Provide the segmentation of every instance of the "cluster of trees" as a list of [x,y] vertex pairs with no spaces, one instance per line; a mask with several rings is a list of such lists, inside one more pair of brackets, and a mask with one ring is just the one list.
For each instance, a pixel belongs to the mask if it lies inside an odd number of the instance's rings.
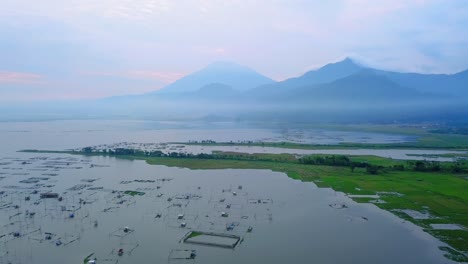
[[81,151],[85,153],[92,153],[94,151],[92,147],[85,147],[84,149],[83,147]]
[[378,174],[383,167],[370,164],[366,162],[362,162],[352,161],[348,156],[340,155],[331,155],[327,156],[306,156],[299,159],[299,162],[303,164],[316,165],[336,166],[345,167],[349,167],[353,173],[356,168],[365,168],[367,173],[372,174]]
[[[199,141],[195,140],[189,140],[188,143],[191,144],[216,144],[217,142],[213,140],[203,140]],[[222,142],[220,143],[235,144],[253,144],[254,142],[255,141],[248,140],[244,140],[232,141],[232,140],[228,142]]]
[[466,167],[463,162],[458,162],[450,163],[450,165],[444,165],[441,163],[436,161],[432,161],[421,160],[417,161],[412,161],[408,162],[409,165],[411,169],[415,171],[426,172],[451,171],[449,172],[460,173],[466,171]]
[[340,166],[349,166],[354,165],[354,167],[366,167],[367,163],[356,162],[352,162],[349,158],[349,157],[342,155],[332,155],[328,156],[305,156],[299,159],[299,162],[304,164],[315,165],[319,165]]
[[219,158],[220,155],[207,154],[203,153],[198,154],[194,154],[182,152],[175,152],[165,153],[159,150],[151,151],[144,151],[135,149],[127,148],[106,149],[100,150],[96,150],[90,147],[86,147],[81,150],[84,153],[93,153],[98,152],[111,155],[135,156],[158,157],[186,158],[191,158],[210,159]]
[[466,166],[464,166],[464,164],[460,162],[457,162],[453,164],[450,167],[451,171],[455,173],[467,172],[466,168],[465,170]]
[[437,171],[441,171],[441,166],[439,162],[434,161],[430,161],[422,160],[424,161],[417,160],[419,161],[414,162],[413,170],[415,171],[419,171],[423,172],[432,171],[436,172]]
[[141,150],[132,149],[126,148],[106,149],[101,150],[97,150],[91,147],[86,147],[81,149],[81,152],[86,153],[86,154],[98,152],[111,155],[145,155],[145,152]]
[[213,140],[203,140],[199,141],[195,140],[190,140],[189,143],[196,144],[216,144],[217,142]]
[[[448,171],[458,173],[466,171],[466,166],[461,162],[456,162],[449,165],[443,165],[439,162],[422,160],[418,161],[408,161],[406,165],[400,164],[395,164],[387,167],[371,164],[367,162],[360,162],[351,160],[348,156],[342,155],[330,155],[326,156],[314,155],[306,156],[297,159],[300,164],[349,167],[353,173],[356,168],[365,168],[366,172],[373,175],[377,174],[383,170],[389,170],[398,171],[409,170],[421,172],[429,172]],[[165,153],[159,150],[151,151],[145,151],[133,149],[123,148],[96,150],[91,147],[86,147],[82,149],[82,153],[88,153],[99,152],[111,155],[143,156],[150,157],[192,158],[197,159],[231,159],[254,160],[279,161],[280,160],[269,157],[260,157],[256,155],[234,154],[219,154],[221,153],[210,154],[202,153],[198,154],[194,154],[183,152],[175,152]]]

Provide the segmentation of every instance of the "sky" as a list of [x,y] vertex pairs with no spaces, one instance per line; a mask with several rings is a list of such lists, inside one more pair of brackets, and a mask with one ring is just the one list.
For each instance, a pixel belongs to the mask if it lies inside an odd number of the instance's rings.
[[323,1],[301,0],[48,0],[2,0],[0,7],[0,102],[95,98],[140,93],[156,90],[215,61],[228,60],[250,67],[276,81],[298,76],[309,70],[349,57],[365,65],[394,71],[428,73],[455,73],[468,68],[468,0],[343,0]]

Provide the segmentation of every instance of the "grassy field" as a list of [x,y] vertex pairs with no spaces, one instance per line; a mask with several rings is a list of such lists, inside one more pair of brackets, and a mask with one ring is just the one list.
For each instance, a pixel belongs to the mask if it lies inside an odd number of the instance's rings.
[[[468,257],[464,256],[468,251],[468,229],[462,230],[432,230],[429,224],[438,223],[457,224],[468,228],[468,175],[467,171],[468,163],[463,164],[465,173],[452,173],[448,171],[438,172],[419,172],[410,170],[410,162],[371,156],[349,156],[352,161],[368,162],[373,165],[384,167],[377,175],[368,174],[365,168],[356,168],[352,170],[348,167],[313,165],[301,164],[294,155],[286,154],[251,154],[222,152],[217,155],[223,155],[223,159],[209,159],[135,156],[115,156],[126,159],[143,159],[150,164],[193,169],[266,169],[285,173],[291,178],[303,181],[313,182],[320,187],[328,187],[349,194],[379,194],[386,203],[376,205],[397,215],[420,226],[427,232],[447,243],[457,251],[446,249],[448,257],[460,261],[468,262]],[[413,219],[404,213],[393,211],[397,209],[410,209],[431,214],[433,218],[421,220]],[[404,171],[398,171],[384,168],[390,168],[395,165],[403,165]],[[368,198],[354,198],[358,202],[370,202]],[[450,163],[443,163],[442,167],[450,166]],[[90,155],[104,155],[102,154],[94,153]]]

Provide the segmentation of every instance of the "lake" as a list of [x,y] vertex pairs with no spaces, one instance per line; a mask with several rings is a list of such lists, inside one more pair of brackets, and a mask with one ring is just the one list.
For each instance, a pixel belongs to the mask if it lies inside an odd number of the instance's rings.
[[[426,233],[420,228],[370,204],[357,204],[342,193],[291,179],[284,174],[267,170],[194,170],[149,165],[142,161],[134,161],[105,157],[86,157],[77,155],[55,154],[18,153],[19,148],[62,149],[120,142],[158,142],[234,138],[238,140],[255,140],[282,137],[283,133],[273,129],[242,128],[203,128],[170,123],[157,128],[151,123],[128,121],[58,121],[39,123],[0,123],[0,155],[0,263],[82,263],[84,258],[93,252],[99,263],[451,263],[437,247],[444,244]],[[184,243],[180,241],[190,230],[235,235],[242,240],[233,249]],[[58,193],[61,199],[49,198],[40,199],[40,195],[48,192]],[[194,258],[185,259],[193,251],[197,254]],[[378,133],[374,139],[387,137]]]

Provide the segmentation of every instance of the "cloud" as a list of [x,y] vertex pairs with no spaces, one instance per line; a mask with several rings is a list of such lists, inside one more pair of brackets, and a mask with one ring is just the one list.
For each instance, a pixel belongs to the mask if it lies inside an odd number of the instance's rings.
[[126,72],[127,76],[134,78],[155,79],[159,80],[165,83],[171,83],[181,78],[186,75],[186,74],[178,72],[172,72],[152,71],[128,71],[130,72]]
[[80,75],[91,76],[117,77],[133,79],[140,80],[156,80],[165,84],[171,83],[181,78],[186,75],[185,73],[177,72],[156,71],[146,70],[130,70],[128,71],[116,71],[114,72],[110,71],[106,72],[106,71],[81,72]]
[[39,84],[44,82],[43,77],[42,75],[31,73],[18,72],[4,71],[0,71],[0,83],[22,84]]

